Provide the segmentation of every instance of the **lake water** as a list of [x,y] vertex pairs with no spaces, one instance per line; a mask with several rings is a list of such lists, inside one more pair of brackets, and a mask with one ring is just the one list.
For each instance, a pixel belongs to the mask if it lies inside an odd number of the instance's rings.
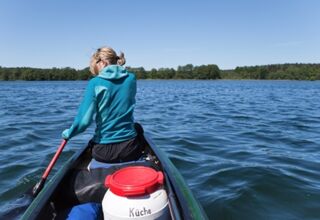
[[[210,219],[262,220],[266,219],[320,219],[320,81],[205,81],[143,80],[138,82],[137,101],[135,119],[140,122],[153,139],[156,145],[166,152],[181,173],[195,196],[203,206]],[[61,132],[71,125],[87,82],[0,82],[0,198],[0,215],[10,210],[16,209],[25,202],[21,196],[24,191],[34,185],[39,179],[60,143]],[[76,137],[69,142],[55,167],[54,172],[76,151],[90,139],[93,131],[93,126],[84,133]]]

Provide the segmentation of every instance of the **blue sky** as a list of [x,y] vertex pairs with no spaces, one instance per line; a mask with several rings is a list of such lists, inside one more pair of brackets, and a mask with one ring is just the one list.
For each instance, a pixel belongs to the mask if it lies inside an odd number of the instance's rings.
[[228,69],[246,65],[257,65],[279,63],[320,63],[320,1],[316,0],[205,0],[192,1],[180,0],[123,0],[119,1],[97,0],[27,0],[0,0],[0,66],[7,67],[20,67],[24,66],[44,68],[59,67],[72,67],[78,69],[87,67],[91,55],[98,47],[107,45],[113,47],[117,51],[123,51],[127,59],[127,65],[134,67],[142,66],[147,69],[165,67],[175,67],[191,63],[195,65],[210,64],[216,64],[222,69]]

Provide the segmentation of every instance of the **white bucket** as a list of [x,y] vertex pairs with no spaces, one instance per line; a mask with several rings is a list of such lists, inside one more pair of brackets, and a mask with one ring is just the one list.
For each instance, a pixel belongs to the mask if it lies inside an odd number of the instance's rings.
[[125,220],[129,219],[150,220],[155,219],[164,220],[171,219],[168,204],[168,197],[166,192],[163,187],[163,174],[154,170],[152,168],[140,166],[133,166],[131,167],[124,168],[107,177],[105,183],[109,187],[103,199],[102,203],[104,218],[106,220]]

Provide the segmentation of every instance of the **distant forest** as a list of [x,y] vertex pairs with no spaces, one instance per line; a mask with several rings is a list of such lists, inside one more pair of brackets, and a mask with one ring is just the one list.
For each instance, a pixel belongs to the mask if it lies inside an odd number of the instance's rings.
[[221,71],[221,78],[228,79],[249,79],[272,80],[320,80],[320,64],[300,64],[278,64],[255,66],[251,66],[237,67],[233,70],[225,70]]
[[[220,70],[218,66],[213,64],[197,66],[190,64],[180,66],[176,69],[172,68],[163,68],[146,70],[142,67],[127,67],[128,70],[136,74],[138,79],[200,79],[204,80],[225,79],[247,79],[270,80],[320,80],[320,64],[301,64],[298,63],[294,64],[278,64],[254,66],[237,67],[231,70]],[[9,68],[0,66],[0,80],[25,80],[29,81],[40,80],[87,80],[92,77],[89,71],[89,68],[78,70],[71,68],[56,68],[46,69],[23,67]]]

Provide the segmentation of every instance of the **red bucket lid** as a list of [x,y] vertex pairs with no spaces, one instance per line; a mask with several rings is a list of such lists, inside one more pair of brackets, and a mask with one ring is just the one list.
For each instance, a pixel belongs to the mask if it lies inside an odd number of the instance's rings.
[[112,193],[121,196],[137,196],[149,194],[157,190],[163,183],[164,179],[162,171],[157,171],[149,167],[139,166],[131,166],[129,167],[123,168],[117,171],[111,175],[108,175],[105,180],[105,185],[107,188],[108,186]]

